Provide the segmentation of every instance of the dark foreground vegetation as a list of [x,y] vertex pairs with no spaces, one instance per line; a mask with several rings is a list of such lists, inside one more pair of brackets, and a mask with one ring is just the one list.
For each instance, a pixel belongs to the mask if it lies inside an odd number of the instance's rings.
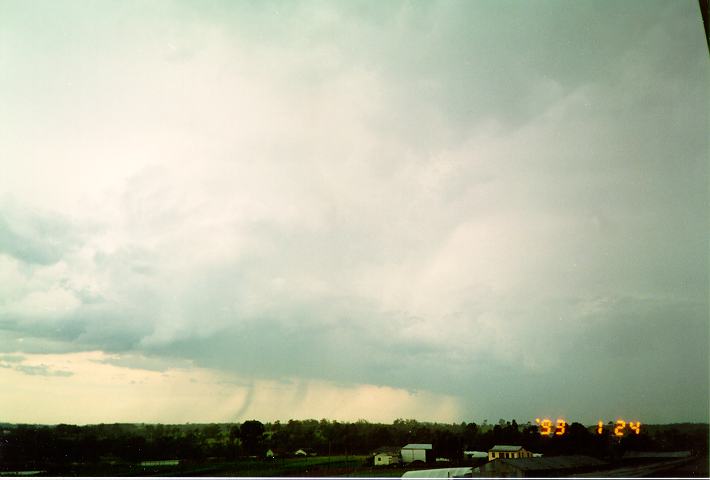
[[0,424],[0,472],[17,471],[41,471],[46,475],[146,475],[153,474],[278,476],[283,475],[336,475],[361,472],[374,472],[377,476],[400,475],[402,470],[390,467],[374,470],[370,464],[372,452],[383,446],[402,446],[408,443],[432,443],[434,451],[431,458],[447,458],[451,465],[465,465],[463,450],[486,451],[496,444],[521,445],[530,451],[550,455],[583,454],[612,460],[620,458],[625,451],[671,451],[686,450],[702,455],[708,453],[708,424],[643,425],[641,434],[619,438],[595,435],[594,430],[573,422],[563,436],[541,437],[536,426],[501,420],[495,425],[470,423],[452,424],[423,423],[413,420],[398,420],[391,424],[379,424],[362,421],[351,423],[312,420],[266,423],[253,420],[238,424],[197,424],[175,425],[130,424],[70,425],[28,425]]

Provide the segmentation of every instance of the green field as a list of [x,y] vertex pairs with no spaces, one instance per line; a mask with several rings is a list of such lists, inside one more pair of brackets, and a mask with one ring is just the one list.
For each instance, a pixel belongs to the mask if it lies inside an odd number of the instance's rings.
[[401,477],[404,472],[412,469],[412,467],[394,466],[385,466],[375,467],[367,463],[368,455],[336,455],[332,456],[323,456],[269,459],[244,458],[228,461],[223,459],[195,462],[185,461],[176,466],[169,465],[143,466],[137,463],[122,462],[111,464],[74,464],[68,467],[52,468],[41,473],[48,476],[87,476],[92,477],[117,476],[126,477],[143,476],[166,477],[200,476],[225,477],[282,477],[286,476],[297,477]]
[[270,460],[250,459],[228,462],[206,463],[198,465],[182,465],[177,468],[145,468],[131,473],[138,475],[178,476],[198,476],[202,475],[217,476],[253,476],[257,477],[280,476],[336,476],[358,473],[364,470],[369,472],[371,468],[365,465],[366,456],[358,455],[324,456],[276,459]]

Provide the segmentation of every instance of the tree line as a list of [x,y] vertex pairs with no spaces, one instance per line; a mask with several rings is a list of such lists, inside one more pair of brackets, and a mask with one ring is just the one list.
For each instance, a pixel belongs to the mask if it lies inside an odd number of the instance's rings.
[[74,464],[119,463],[134,463],[147,460],[176,459],[199,461],[214,459],[234,460],[247,457],[264,458],[268,449],[277,457],[293,455],[299,448],[320,455],[367,455],[384,446],[400,447],[408,443],[429,443],[433,445],[433,458],[441,457],[461,463],[464,450],[486,451],[496,444],[520,445],[531,451],[547,455],[584,454],[600,457],[619,455],[625,450],[688,450],[706,452],[708,447],[708,425],[658,428],[636,435],[629,435],[619,439],[606,435],[598,435],[580,423],[571,423],[563,436],[544,437],[539,434],[537,426],[502,420],[495,424],[460,423],[456,424],[431,423],[399,419],[390,424],[372,423],[366,421],[346,422],[331,421],[323,419],[265,423],[253,419],[242,423],[169,425],[155,424],[107,424],[80,426],[62,424],[53,426],[1,424],[0,429],[0,470],[39,469]]

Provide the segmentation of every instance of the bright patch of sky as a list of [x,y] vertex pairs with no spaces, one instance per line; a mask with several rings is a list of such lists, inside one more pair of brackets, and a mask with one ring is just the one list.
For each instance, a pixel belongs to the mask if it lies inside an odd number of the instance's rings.
[[629,416],[647,422],[708,421],[708,53],[696,1],[561,2],[19,2],[0,2],[0,353],[0,382],[15,387],[0,391],[1,420],[50,422],[188,421],[307,418],[468,421],[562,415],[585,422]]

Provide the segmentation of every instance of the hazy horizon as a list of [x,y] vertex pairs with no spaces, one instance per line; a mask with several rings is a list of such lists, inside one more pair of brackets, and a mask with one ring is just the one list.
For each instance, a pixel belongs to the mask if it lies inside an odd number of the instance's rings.
[[[124,425],[145,426],[152,425],[175,426],[226,425],[241,424],[247,421],[257,421],[266,426],[277,424],[285,425],[284,420],[277,419],[273,420],[254,418],[245,418],[239,421],[219,421],[211,422],[193,421],[177,423],[165,422],[114,422],[82,423],[70,424],[61,422],[55,423],[33,423],[0,421],[0,424],[5,424],[19,426],[29,425],[55,427],[61,425],[71,425],[81,427],[89,427],[103,425]],[[365,419],[351,420],[341,420],[321,418],[301,418],[299,419],[290,419],[286,421],[305,422],[314,421],[321,422],[326,421],[331,423],[352,424],[363,422],[373,425],[382,425],[393,426],[397,420],[409,421],[413,420],[422,425],[456,425],[475,423],[478,428],[486,427],[490,429],[500,424],[500,420],[504,420],[506,424],[511,423],[514,419],[520,428],[531,425],[538,425],[534,420],[519,421],[515,418],[509,419],[498,419],[494,421],[487,419],[470,419],[458,422],[431,421],[412,419],[396,419],[392,421],[377,422]],[[660,427],[678,425],[710,425],[708,422],[670,422],[666,423],[638,423],[643,430],[649,427]],[[580,422],[574,419],[566,418],[566,424],[579,423],[588,428],[594,428],[598,426],[597,421],[591,422]],[[605,426],[611,423],[606,420]],[[551,419],[554,423],[558,419]],[[616,418],[610,422],[615,423]],[[484,429],[478,431],[488,431]]]
[[697,1],[469,1],[426,2],[2,1],[0,7],[0,385],[0,421],[18,423],[199,423],[308,418],[391,423],[396,417],[459,423],[549,417],[589,423],[622,417],[653,424],[709,421],[709,302],[708,50]]

